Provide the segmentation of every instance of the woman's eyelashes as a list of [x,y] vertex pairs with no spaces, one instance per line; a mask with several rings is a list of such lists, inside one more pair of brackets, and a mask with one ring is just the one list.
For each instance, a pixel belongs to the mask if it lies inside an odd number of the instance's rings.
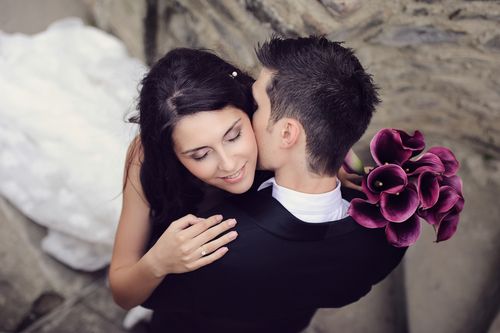
[[[240,138],[242,133],[241,129],[237,129],[239,130],[234,131],[234,133],[230,132],[225,140],[230,142],[234,142]],[[200,161],[206,158],[211,150],[204,150],[196,153],[190,156],[196,161]]]
[[204,155],[199,157],[195,156],[193,156],[193,159],[197,161],[200,161],[206,158],[208,154],[209,153],[205,153]]
[[195,154],[191,155],[192,158],[197,161],[200,161],[206,158],[209,152],[208,150],[203,150],[205,151],[198,152]]

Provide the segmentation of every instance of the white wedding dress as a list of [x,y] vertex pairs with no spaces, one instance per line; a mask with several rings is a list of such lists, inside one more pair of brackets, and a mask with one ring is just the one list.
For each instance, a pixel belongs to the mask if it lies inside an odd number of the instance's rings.
[[119,216],[124,159],[129,142],[137,133],[137,128],[125,122],[126,115],[135,109],[139,83],[146,70],[144,64],[128,56],[124,45],[116,38],[95,28],[86,26],[78,19],[65,19],[50,26],[46,31],[32,36],[0,33],[0,193],[32,220],[48,228],[48,234],[42,243],[42,248],[51,255],[73,268],[90,271],[99,269],[109,264],[113,239]]

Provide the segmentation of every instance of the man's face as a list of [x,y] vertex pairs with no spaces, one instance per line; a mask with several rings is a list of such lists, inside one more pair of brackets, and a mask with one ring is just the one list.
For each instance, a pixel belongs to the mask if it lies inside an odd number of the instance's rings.
[[253,96],[256,103],[257,108],[253,115],[252,123],[257,143],[259,155],[258,156],[258,168],[268,170],[274,170],[273,163],[276,159],[273,159],[273,153],[276,152],[276,139],[273,140],[273,125],[269,122],[271,111],[271,103],[266,89],[269,83],[271,82],[273,74],[270,70],[263,68],[260,73],[258,78],[255,82],[252,87]]

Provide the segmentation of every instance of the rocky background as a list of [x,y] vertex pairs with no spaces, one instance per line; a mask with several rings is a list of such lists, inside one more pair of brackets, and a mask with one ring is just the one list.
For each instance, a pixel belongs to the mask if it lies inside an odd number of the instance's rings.
[[418,0],[297,0],[293,1],[239,0],[235,1],[207,0],[143,0],[83,0],[91,6],[96,25],[115,34],[128,44],[132,54],[150,63],[172,48],[181,46],[209,48],[254,74],[259,70],[252,48],[275,32],[290,37],[314,34],[326,35],[329,39],[345,41],[347,46],[354,48],[365,66],[374,76],[381,89],[384,103],[380,108],[369,135],[382,126],[395,126],[408,129],[421,128],[428,134],[436,134],[472,147],[487,159],[498,159],[500,152],[500,1]]
[[[346,45],[354,49],[367,70],[374,75],[383,100],[367,132],[355,150],[366,156],[368,141],[381,127],[394,127],[412,131],[418,129],[424,133],[429,147],[437,144],[451,147],[462,164],[460,174],[463,180],[466,204],[458,231],[454,238],[444,243],[435,243],[431,226],[423,225],[421,238],[408,252],[403,265],[369,295],[357,303],[339,310],[320,309],[307,333],[334,332],[500,332],[500,222],[499,190],[500,186],[500,0],[294,0],[75,0],[66,2],[50,0],[45,3],[68,3],[91,23],[118,36],[127,44],[131,54],[150,64],[172,48],[181,46],[209,48],[253,74],[258,74],[258,65],[253,52],[253,47],[274,33],[292,37],[313,34],[323,34],[332,39],[345,41]],[[60,290],[61,299],[49,295],[54,303],[66,305],[71,298],[67,290],[80,288],[74,283]],[[7,290],[8,283],[17,283],[15,275],[4,275],[0,288]],[[33,19],[41,13],[24,6],[26,14]],[[36,258],[32,260],[44,272],[51,268]],[[0,296],[0,308],[7,309],[5,302],[15,297]],[[41,281],[35,289],[39,292],[47,289]],[[27,245],[33,239],[20,232]],[[1,251],[3,268],[6,253]],[[71,313],[77,317],[79,309]]]

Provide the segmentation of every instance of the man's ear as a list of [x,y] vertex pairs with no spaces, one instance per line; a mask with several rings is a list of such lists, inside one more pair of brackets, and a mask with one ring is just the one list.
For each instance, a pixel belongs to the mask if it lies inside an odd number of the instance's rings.
[[280,128],[281,148],[290,148],[294,146],[299,140],[302,131],[302,127],[300,123],[296,119],[290,118],[284,118]]

